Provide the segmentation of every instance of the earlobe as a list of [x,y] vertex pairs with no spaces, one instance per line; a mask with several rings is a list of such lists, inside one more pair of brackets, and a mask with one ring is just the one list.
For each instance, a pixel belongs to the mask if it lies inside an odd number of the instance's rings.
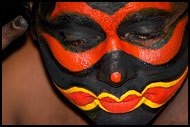
[[32,8],[34,3],[32,2],[23,2],[24,8],[30,11],[32,11]]
[[28,18],[31,17],[32,12],[33,8],[32,10],[33,7],[33,4],[35,3],[32,2],[22,2],[21,4],[23,5],[24,13]]
[[38,4],[40,3],[28,2],[22,2],[22,3],[24,10],[24,16],[28,21],[29,25],[32,24],[30,27],[30,32],[34,40],[37,40],[37,38],[35,30],[36,29],[35,26],[36,26],[35,23],[36,25],[35,18],[37,12],[33,11],[37,9],[39,5]]
[[28,2],[29,8],[32,12],[33,2]]

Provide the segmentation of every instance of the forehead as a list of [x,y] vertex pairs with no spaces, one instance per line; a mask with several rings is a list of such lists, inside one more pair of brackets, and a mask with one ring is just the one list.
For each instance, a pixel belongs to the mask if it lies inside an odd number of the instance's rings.
[[86,2],[87,5],[94,9],[99,10],[103,12],[109,14],[107,15],[112,15],[121,8],[125,6],[125,5],[129,3],[130,2]]
[[142,9],[147,8],[161,9],[167,11],[171,13],[171,15],[175,15],[177,16],[184,12],[184,10],[186,10],[188,6],[187,2],[41,2],[39,7],[39,15],[48,19],[53,19],[65,12],[73,12],[80,13],[86,15],[91,14],[99,16],[94,12],[101,12],[107,15],[111,15],[110,16],[123,10],[126,10],[122,12],[125,13],[127,15],[128,13],[135,12]]
[[99,2],[92,2],[88,3],[82,2],[56,2],[55,6],[50,16],[50,19],[53,20],[62,15],[65,13],[68,13],[73,12],[88,16],[99,24],[106,29],[107,28],[111,29],[108,31],[115,31],[115,26],[119,26],[117,25],[122,21],[124,17],[130,13],[132,13],[138,11],[142,9],[148,8],[152,8],[160,10],[165,10],[163,11],[170,12],[171,10],[171,3],[167,2],[162,2],[162,4],[159,2],[129,2],[113,3],[109,3],[105,2],[105,3],[101,5]]
[[104,2],[101,4],[98,2],[86,2],[88,3],[82,2],[56,2],[55,7],[51,15],[51,18],[54,18],[58,16],[63,12],[71,11],[74,12],[90,16],[91,18],[90,14],[92,15],[101,16],[100,13],[103,13],[110,16],[119,13],[124,13],[125,15],[129,13],[137,11],[144,8],[151,8],[162,9],[167,11],[171,11],[171,3],[169,2],[123,2],[117,3],[111,2]]

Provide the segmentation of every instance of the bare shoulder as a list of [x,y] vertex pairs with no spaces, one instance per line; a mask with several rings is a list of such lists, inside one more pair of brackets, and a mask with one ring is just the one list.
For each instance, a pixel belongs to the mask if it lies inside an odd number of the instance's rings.
[[27,39],[25,44],[17,51],[10,55],[7,59],[2,62],[2,120],[3,124],[86,124],[88,123],[84,120],[77,114],[64,104],[57,96],[50,85],[49,81],[46,74],[40,53],[38,49],[34,44],[29,34],[27,34]]

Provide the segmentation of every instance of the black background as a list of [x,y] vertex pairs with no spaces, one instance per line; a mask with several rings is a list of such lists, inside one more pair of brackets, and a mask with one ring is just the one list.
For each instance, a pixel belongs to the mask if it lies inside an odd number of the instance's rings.
[[1,15],[1,26],[2,26],[4,25],[18,16],[22,14],[22,9],[23,9],[20,2],[2,2],[1,5],[1,10],[2,8]]

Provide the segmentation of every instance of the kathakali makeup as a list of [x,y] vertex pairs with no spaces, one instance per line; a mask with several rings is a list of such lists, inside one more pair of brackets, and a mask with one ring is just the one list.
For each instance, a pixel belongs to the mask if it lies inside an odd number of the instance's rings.
[[61,93],[90,117],[95,124],[148,124],[164,106],[175,94],[182,84],[188,72],[188,51],[187,42],[183,38],[188,18],[186,4],[183,3],[183,9],[178,10],[182,5],[170,2],[118,2],[114,3],[110,2],[102,2],[101,4],[94,2],[58,2],[54,3],[41,3],[39,6],[39,14],[36,15],[36,24],[35,28],[44,62],[55,86],[59,89]]

